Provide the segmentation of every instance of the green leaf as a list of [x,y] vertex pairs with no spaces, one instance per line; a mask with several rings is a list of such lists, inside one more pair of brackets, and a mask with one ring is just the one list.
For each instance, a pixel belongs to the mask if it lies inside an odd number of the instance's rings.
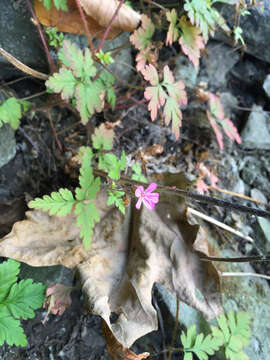
[[76,107],[79,112],[80,113],[83,124],[87,124],[89,117],[91,117],[96,111],[98,112],[102,110],[102,103],[101,98],[102,92],[98,86],[97,87],[95,83],[88,84],[80,83],[76,86],[76,93],[75,91],[76,101]]
[[62,48],[58,51],[58,57],[61,62],[72,71],[74,76],[83,80],[87,80],[91,77],[96,76],[96,68],[93,61],[90,50],[86,48],[83,53],[81,49],[78,48],[75,44],[68,40],[64,40]]
[[142,174],[142,169],[140,165],[136,162],[137,163],[133,164],[132,169],[134,173],[133,175],[132,173],[131,179],[143,182],[147,182],[147,181],[146,177]]
[[95,204],[93,202],[83,203],[82,204],[81,202],[76,204],[75,210],[75,214],[77,214],[77,225],[81,228],[80,232],[80,236],[82,237],[85,248],[88,249],[90,248],[93,233],[94,223],[99,221],[99,214]]
[[77,81],[74,76],[71,70],[69,70],[65,68],[60,68],[59,73],[55,73],[51,76],[49,78],[45,83],[47,87],[51,90],[56,93],[61,93],[61,96],[63,100],[67,100],[73,97],[75,90],[75,86],[77,83]]
[[45,296],[44,297],[45,286],[40,283],[33,283],[33,279],[25,279],[27,280],[22,280],[18,283],[13,284],[8,295],[4,301],[4,305],[12,316],[15,318],[21,318],[25,320],[29,318],[33,318],[35,316],[34,311],[42,306]]
[[17,281],[17,277],[19,273],[20,269],[20,263],[14,260],[10,259],[0,264],[0,301],[1,303],[6,296],[7,296],[11,286]]
[[200,28],[204,38],[205,43],[208,41],[209,33],[212,37],[214,34],[215,26],[217,23],[217,17],[216,10],[211,7],[211,1],[207,0],[185,0],[184,10],[186,11],[190,20],[192,24]]
[[15,130],[19,127],[20,123],[20,118],[22,117],[21,106],[20,102],[16,99],[16,98],[12,97],[3,102],[0,106],[0,127],[4,124],[2,123],[7,123]]
[[6,314],[0,313],[0,345],[4,345],[5,340],[8,345],[13,346],[11,345],[20,346],[26,346],[27,344],[27,340],[23,330],[20,325],[20,321],[15,319],[10,316]]
[[54,3],[57,10],[59,10],[68,11],[67,2],[67,0],[54,0]]
[[[67,2],[67,0],[54,0],[54,4],[57,10],[59,10],[68,11]],[[40,0],[43,4],[46,9],[49,10],[51,9],[52,5],[52,0]]]
[[201,360],[208,360],[208,355],[212,355],[219,349],[222,344],[222,340],[220,338],[216,338],[209,334],[206,337],[202,334],[196,335],[196,326],[194,325],[187,329],[187,335],[183,331],[181,335],[181,340],[184,347],[184,353],[193,353]]
[[51,196],[47,195],[43,196],[43,198],[37,198],[29,203],[28,206],[31,208],[39,209],[43,210],[48,211],[50,215],[54,215],[55,214],[59,216],[65,216],[70,213],[75,202],[72,192],[70,190],[61,188],[59,192],[55,192],[51,193]]
[[125,194],[125,192],[113,189],[112,190],[108,190],[108,203],[107,201],[108,206],[115,205],[125,216],[125,207],[123,199],[123,197]]
[[245,312],[239,312],[235,313],[231,309],[227,315],[227,316],[223,314],[218,317],[217,320],[219,327],[220,328],[212,327],[212,334],[215,338],[219,338],[224,342],[226,358],[230,360],[236,360],[241,359],[246,360],[248,358],[244,352],[242,351],[243,347],[248,345],[250,341],[251,334],[250,329],[250,315]]
[[93,147],[97,150],[111,150],[113,146],[114,131],[113,129],[109,129],[104,125],[106,124],[101,124],[97,129],[96,127],[94,134],[92,135]]

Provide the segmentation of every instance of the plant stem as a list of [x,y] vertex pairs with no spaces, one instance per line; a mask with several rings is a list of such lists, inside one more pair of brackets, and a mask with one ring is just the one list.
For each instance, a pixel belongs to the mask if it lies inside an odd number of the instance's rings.
[[106,40],[107,36],[110,31],[112,27],[112,25],[119,11],[125,0],[121,0],[111,19],[107,27],[105,32],[104,33],[97,50],[96,52],[98,53],[102,48],[105,40]]
[[92,39],[88,26],[86,18],[84,13],[81,7],[79,0],[75,0],[82,20],[84,25],[85,30],[87,35],[88,40],[90,49],[91,52],[93,57],[95,57],[95,51]]
[[34,23],[37,28],[39,35],[43,44],[44,49],[47,57],[48,62],[50,67],[51,73],[55,72],[55,67],[49,51],[47,43],[44,35],[39,22],[33,10],[30,0],[26,0],[27,6],[31,14],[33,19],[34,19]]
[[222,272],[219,274],[223,277],[240,277],[247,276],[263,278],[269,280],[270,280],[270,276],[269,276],[262,274],[252,273],[248,272],[250,273],[227,272]]

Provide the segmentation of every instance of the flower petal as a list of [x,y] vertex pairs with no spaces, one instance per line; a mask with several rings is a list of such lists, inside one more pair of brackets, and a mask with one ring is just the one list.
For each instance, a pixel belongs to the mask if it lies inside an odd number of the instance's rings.
[[150,193],[156,189],[158,185],[156,184],[158,183],[154,183],[154,182],[150,184],[145,191],[145,193]]
[[148,210],[153,210],[155,206],[155,205],[149,198],[146,197],[142,199],[142,200],[144,204]]
[[140,197],[139,198],[136,204],[136,208],[139,210],[141,206],[143,199],[144,198]]
[[152,193],[147,195],[147,199],[148,199],[154,203],[155,204],[157,204],[159,200],[159,193]]
[[144,187],[142,186],[138,186],[135,191],[135,195],[136,197],[140,197],[141,195],[144,191]]

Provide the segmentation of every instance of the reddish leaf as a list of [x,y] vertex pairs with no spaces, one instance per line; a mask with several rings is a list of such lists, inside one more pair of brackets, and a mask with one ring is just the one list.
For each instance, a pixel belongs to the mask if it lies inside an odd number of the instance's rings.
[[155,30],[155,27],[151,20],[146,15],[142,15],[141,18],[141,27],[134,31],[134,33],[130,36],[130,40],[133,45],[139,50],[143,50],[147,48],[150,44]]
[[216,119],[211,113],[208,109],[206,112],[209,121],[215,133],[219,146],[220,150],[223,150],[223,136],[221,131],[217,123]]
[[183,51],[194,65],[196,68],[199,64],[200,52],[205,46],[203,37],[200,34],[200,29],[194,26],[187,20],[185,16],[182,16],[180,20],[182,35],[180,39],[179,38],[179,43],[181,46]]
[[167,34],[166,41],[166,45],[170,45],[174,42],[177,41],[180,35],[179,28],[178,30],[177,23],[178,17],[177,13],[175,9],[170,10],[172,11],[167,11],[166,14],[167,19],[170,23],[169,28]]
[[151,45],[150,45],[144,50],[139,52],[136,57],[136,63],[137,61],[136,69],[141,72],[145,67],[147,63],[152,65],[156,65],[158,57],[157,50],[158,49],[152,49]]
[[72,301],[71,298],[70,294],[73,289],[73,287],[68,286],[58,283],[51,285],[47,288],[46,293],[46,295],[47,299],[46,299],[44,304],[48,309],[48,310],[45,317],[43,321],[44,323],[49,313],[55,314],[62,315],[66,309],[70,306]]
[[207,193],[208,191],[208,186],[202,179],[198,179],[198,181],[196,183],[196,187],[198,192],[202,194]]
[[236,127],[234,125],[230,119],[226,118],[224,120],[223,118],[222,124],[224,131],[229,138],[233,141],[235,140],[238,144],[241,144],[241,138]]
[[149,81],[152,86],[151,87],[147,87],[144,93],[144,97],[148,100],[150,101],[148,105],[149,112],[150,110],[151,112],[151,118],[153,122],[157,116],[157,112],[160,107],[164,105],[167,96],[160,83],[159,85],[159,80],[157,71],[154,66],[150,64],[145,67],[142,71],[143,77],[144,75],[145,80]]

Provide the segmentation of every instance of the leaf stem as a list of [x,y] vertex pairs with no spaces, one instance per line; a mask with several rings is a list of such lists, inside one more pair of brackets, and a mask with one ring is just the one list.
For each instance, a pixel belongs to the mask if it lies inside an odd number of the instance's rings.
[[33,19],[34,19],[34,23],[37,28],[38,32],[40,37],[46,54],[48,62],[50,67],[51,73],[55,72],[55,67],[49,51],[48,47],[44,34],[42,30],[39,22],[36,16],[32,6],[30,0],[26,0],[27,6],[31,14]]
[[[119,11],[125,0],[121,0],[111,19],[106,29],[100,42],[97,50],[96,51],[97,53],[102,49],[104,42],[106,39],[112,27],[112,25],[115,19],[116,18]],[[77,1],[79,0],[75,0]]]
[[84,25],[85,30],[87,35],[88,40],[90,49],[91,52],[93,57],[95,57],[95,51],[92,39],[88,26],[86,18],[81,6],[79,0],[75,0],[82,20]]

